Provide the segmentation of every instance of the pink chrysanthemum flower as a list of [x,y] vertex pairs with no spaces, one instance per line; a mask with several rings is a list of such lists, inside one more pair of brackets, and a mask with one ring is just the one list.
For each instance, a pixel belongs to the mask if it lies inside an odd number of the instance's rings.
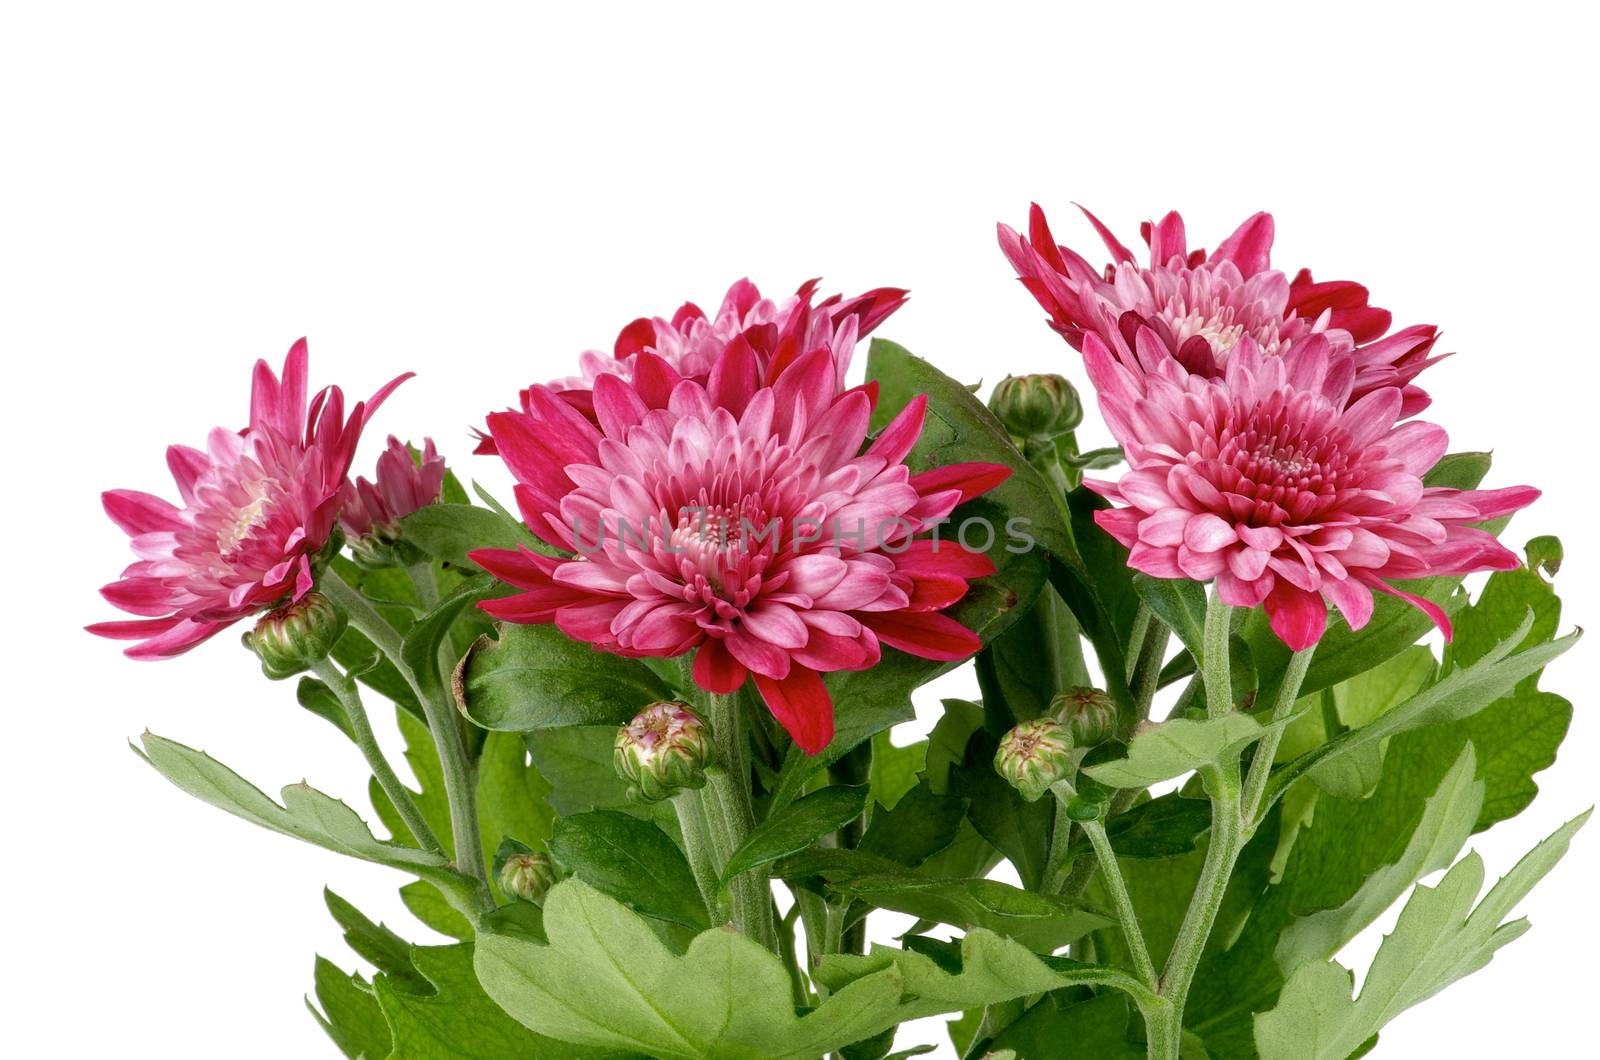
[[1391,585],[1391,581],[1515,568],[1517,557],[1475,524],[1518,510],[1539,496],[1531,487],[1468,491],[1424,487],[1422,478],[1447,450],[1446,432],[1436,425],[1415,420],[1397,426],[1404,405],[1400,388],[1384,387],[1351,401],[1356,370],[1352,355],[1318,334],[1274,357],[1263,354],[1252,336],[1243,336],[1227,361],[1224,379],[1206,378],[1159,354],[1162,339],[1147,326],[1134,336],[1141,362],[1123,360],[1092,331],[1082,339],[1085,361],[1107,423],[1126,452],[1130,469],[1117,483],[1085,483],[1122,507],[1096,512],[1097,522],[1130,550],[1129,565],[1155,577],[1214,581],[1222,601],[1241,608],[1264,604],[1275,633],[1294,651],[1320,640],[1331,602],[1354,630],[1366,625],[1378,591],[1403,598],[1426,612],[1448,636],[1450,622],[1440,607]]
[[359,476],[354,483],[345,482],[340,510],[340,522],[347,535],[354,539],[364,538],[376,531],[394,531],[400,519],[432,504],[439,499],[446,472],[445,461],[438,455],[432,438],[425,438],[420,461],[414,459],[409,447],[394,436],[389,436],[386,448],[376,462],[375,483]]
[[1194,374],[1220,378],[1236,345],[1247,335],[1264,355],[1279,355],[1315,335],[1322,335],[1334,351],[1352,353],[1356,371],[1351,401],[1386,386],[1403,388],[1403,417],[1422,411],[1430,399],[1410,381],[1437,358],[1429,358],[1438,334],[1432,325],[1411,326],[1386,337],[1392,314],[1369,304],[1367,288],[1350,281],[1315,282],[1307,269],[1291,280],[1269,266],[1274,227],[1270,213],[1252,215],[1212,253],[1188,249],[1182,216],[1171,211],[1158,224],[1144,223],[1140,231],[1150,250],[1150,265],[1144,268],[1093,214],[1083,210],[1115,260],[1098,271],[1076,252],[1055,242],[1042,210],[1034,204],[1027,238],[1005,225],[998,226],[1001,247],[1023,283],[1050,315],[1050,325],[1081,351],[1086,333],[1096,333],[1107,345],[1129,347],[1133,332],[1142,325],[1155,331],[1164,349]]
[[[729,347],[748,347],[751,356],[737,358],[740,366],[751,366],[756,386],[771,385],[788,367],[815,350],[827,349],[832,357],[836,384],[841,390],[857,344],[906,301],[907,291],[896,288],[877,288],[847,300],[836,294],[812,305],[818,281],[809,281],[781,304],[762,297],[756,285],[743,278],[729,288],[716,314],[709,318],[695,303],[685,303],[670,318],[638,318],[622,329],[610,354],[594,349],[580,355],[580,375],[554,381],[548,387],[591,419],[595,419],[592,391],[596,380],[607,373],[635,383],[640,393],[663,403],[677,381],[684,378],[711,387],[713,370]],[[476,452],[493,454],[494,440],[484,435]],[[524,412],[529,410],[529,390],[519,394]]]
[[160,659],[184,653],[238,620],[286,598],[298,599],[312,588],[312,560],[326,543],[338,517],[341,491],[367,418],[409,374],[396,378],[346,416],[342,392],[328,386],[307,403],[307,346],[303,339],[288,351],[281,382],[264,360],[254,370],[249,427],[236,433],[219,427],[209,434],[206,452],[175,444],[166,455],[184,506],[135,490],[111,490],[102,495],[106,512],[129,536],[137,560],[101,592],[116,607],[143,618],[94,624],[88,631],[108,638],[140,641],[125,652],[134,659]]
[[873,401],[862,388],[840,394],[833,348],[823,344],[793,361],[771,385],[764,385],[755,346],[734,341],[710,364],[706,380],[600,373],[593,382],[593,422],[547,386],[530,388],[526,412],[493,413],[488,426],[498,450],[518,480],[516,498],[529,529],[568,556],[548,556],[530,550],[474,552],[471,558],[524,593],[479,605],[496,617],[515,622],[553,622],[568,636],[623,655],[677,656],[696,649],[693,679],[708,692],[732,693],[751,675],[772,713],[806,752],[820,752],[833,734],[833,709],[821,673],[868,668],[878,661],[882,643],[927,659],[962,660],[982,646],[974,634],[941,611],[964,596],[970,579],[994,573],[990,560],[953,542],[914,538],[966,500],[1000,483],[1010,471],[999,465],[962,464],[912,475],[903,462],[922,429],[926,399],[915,400],[862,452]]

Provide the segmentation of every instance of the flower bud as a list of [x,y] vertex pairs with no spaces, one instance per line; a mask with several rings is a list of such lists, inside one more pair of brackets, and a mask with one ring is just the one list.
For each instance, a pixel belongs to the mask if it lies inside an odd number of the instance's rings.
[[549,857],[543,853],[527,851],[509,854],[500,867],[497,878],[501,891],[508,896],[532,902],[540,901],[556,881],[556,871]]
[[701,719],[684,704],[675,702],[659,702],[643,710],[631,721],[620,728],[614,744],[614,759],[617,772],[629,785],[629,795],[642,801],[655,801],[669,797],[682,788],[700,788],[706,783],[705,770],[713,755],[710,734]]
[[276,681],[305,671],[328,655],[346,627],[346,618],[328,599],[318,592],[312,591],[265,614],[258,620],[254,630],[243,635],[243,643],[257,655],[267,676]]
[[1116,732],[1118,717],[1116,705],[1106,692],[1091,687],[1075,687],[1059,694],[1051,701],[1049,709],[1051,715],[1069,730],[1074,746],[1085,748],[1093,747],[1113,738]]
[[994,762],[996,771],[1029,802],[1037,801],[1054,783],[1069,776],[1074,766],[1072,737],[1068,729],[1052,718],[1042,717],[1018,725],[1008,732],[1001,741]]
[[996,385],[989,403],[990,409],[1011,434],[1019,438],[1048,439],[1076,428],[1082,419],[1081,402],[1073,386],[1062,376],[1051,374],[1038,374],[1022,376],[1007,376]]

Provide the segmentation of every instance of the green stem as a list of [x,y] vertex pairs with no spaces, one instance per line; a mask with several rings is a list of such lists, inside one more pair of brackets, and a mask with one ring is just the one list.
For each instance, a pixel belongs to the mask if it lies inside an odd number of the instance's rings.
[[494,907],[489,890],[475,803],[475,782],[456,714],[437,675],[427,683],[405,663],[401,636],[358,591],[331,571],[321,581],[318,587],[344,611],[352,626],[369,639],[397,669],[421,704],[440,762],[449,805],[455,867],[480,883],[478,903],[486,911]]
[[[1200,770],[1211,796],[1212,823],[1206,856],[1196,888],[1169,955],[1161,981],[1161,993],[1171,1008],[1146,1014],[1151,1057],[1160,1060],[1176,1060],[1180,1051],[1185,1002],[1226,892],[1227,885],[1243,843],[1243,828],[1240,814],[1241,788],[1237,755]],[[1233,710],[1228,636],[1231,610],[1214,592],[1209,600],[1204,624],[1202,669],[1208,716],[1217,718]]]
[[1048,849],[1043,884],[1045,893],[1059,894],[1069,878],[1073,865],[1065,859],[1070,846],[1074,821],[1065,812],[1066,800],[1058,798],[1054,814],[1052,835]]
[[798,960],[795,943],[795,927],[801,912],[800,904],[795,902],[779,924],[778,933],[779,951],[789,975],[794,1002],[797,1007],[803,1008],[812,1006],[814,1002],[805,977],[801,970]]
[[1208,599],[1203,631],[1203,657],[1201,661],[1208,717],[1215,718],[1231,713],[1233,708],[1229,651],[1229,643],[1231,608],[1220,600],[1220,596],[1214,591]]
[[442,853],[444,848],[416,805],[410,793],[392,769],[379,746],[354,681],[329,658],[325,658],[312,666],[313,672],[332,690],[340,702],[350,723],[352,738],[364,756],[380,787],[401,817],[421,848]]
[[[1082,826],[1089,838],[1104,877],[1107,890],[1116,909],[1126,941],[1130,949],[1137,973],[1152,990],[1158,989],[1158,980],[1130,897],[1118,863],[1102,822],[1098,820],[1082,821]],[[1058,792],[1063,808],[1067,797]]]
[[726,923],[728,915],[722,896],[713,839],[701,790],[685,790],[678,793],[672,800],[680,824],[686,856],[713,924]]
[[[720,820],[727,849],[722,864],[743,843],[755,826],[737,693],[708,695],[708,705],[718,767],[708,771],[708,791],[715,805],[715,811]],[[769,949],[777,951],[777,939],[772,914],[770,889],[763,874],[754,870],[740,874],[729,882],[731,912],[735,928]]]
[[[1245,782],[1241,806],[1244,824],[1248,833],[1253,833],[1259,823],[1257,819],[1274,760],[1285,726],[1279,725],[1269,729],[1257,745]],[[1292,711],[1310,664],[1315,649],[1314,645],[1293,654],[1288,663],[1268,723],[1280,722]]]
[[1161,982],[1161,993],[1171,1004],[1171,1018],[1161,1030],[1164,1040],[1158,1042],[1155,1028],[1151,1029],[1151,1056],[1160,1060],[1175,1060],[1179,1054],[1185,1002],[1225,894],[1228,882],[1242,846],[1242,830],[1240,818],[1240,783],[1236,761],[1220,767],[1207,767],[1207,783],[1212,792],[1212,825],[1207,852],[1195,892],[1173,945]]
[[1130,737],[1139,724],[1148,720],[1154,697],[1159,687],[1159,680],[1171,631],[1161,621],[1151,621],[1148,626],[1138,655],[1135,660],[1131,684],[1134,708],[1130,720],[1131,724],[1123,726],[1126,731],[1120,734],[1124,740]]

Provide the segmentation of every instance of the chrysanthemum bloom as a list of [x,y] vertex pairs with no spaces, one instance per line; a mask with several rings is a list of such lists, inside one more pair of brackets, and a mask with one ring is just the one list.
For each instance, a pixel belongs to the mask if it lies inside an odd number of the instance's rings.
[[[1264,355],[1250,335],[1240,338],[1220,380],[1191,372],[1170,358],[1149,369],[1120,360],[1096,333],[1086,333],[1082,351],[1106,421],[1127,454],[1130,469],[1117,483],[1086,483],[1121,507],[1095,513],[1099,524],[1130,549],[1129,565],[1154,577],[1214,581],[1222,601],[1241,608],[1264,604],[1275,633],[1294,651],[1320,640],[1331,602],[1354,630],[1362,628],[1372,614],[1375,590],[1400,597],[1425,611],[1449,636],[1449,620],[1439,606],[1389,584],[1395,580],[1516,568],[1518,558],[1475,524],[1518,510],[1539,496],[1531,487],[1465,491],[1424,487],[1422,479],[1446,451],[1447,433],[1436,425],[1414,420],[1397,426],[1404,402],[1399,387],[1384,387],[1351,401],[1356,369],[1349,351],[1336,351],[1325,336],[1314,336],[1275,356]],[[1150,365],[1162,340],[1151,328],[1140,328],[1134,342]]]
[[[831,354],[837,388],[841,390],[857,343],[904,303],[908,292],[897,288],[877,288],[847,300],[836,294],[812,305],[818,280],[809,281],[782,304],[763,298],[755,284],[744,278],[730,286],[716,314],[709,318],[695,303],[686,303],[669,318],[638,318],[622,329],[610,354],[591,349],[580,356],[581,375],[551,382],[548,387],[595,422],[593,387],[599,376],[610,374],[631,382],[650,408],[663,408],[677,381],[687,378],[709,388],[772,385],[784,371],[808,353],[825,348]],[[712,372],[730,347],[742,352],[733,362],[751,378],[712,380]],[[493,438],[482,437],[477,453],[494,453]],[[523,411],[531,412],[529,390],[519,394]]]
[[923,428],[926,399],[915,400],[862,451],[873,401],[861,388],[840,394],[833,347],[822,345],[794,360],[771,385],[761,385],[755,347],[735,341],[710,366],[707,383],[679,377],[661,394],[647,377],[601,373],[593,383],[594,423],[547,387],[530,388],[527,412],[496,413],[488,421],[493,441],[517,479],[516,500],[531,531],[570,556],[552,557],[527,549],[475,551],[472,559],[525,593],[479,605],[498,618],[516,622],[552,622],[571,637],[623,655],[677,656],[695,650],[693,679],[711,693],[732,693],[751,675],[770,710],[806,752],[821,751],[833,734],[833,707],[821,673],[868,668],[878,662],[882,643],[930,660],[961,660],[981,647],[977,636],[941,611],[964,596],[970,579],[994,573],[991,561],[952,542],[915,538],[961,503],[1003,481],[1009,469],[988,463],[955,465],[913,475],[903,462]]
[[1135,329],[1145,325],[1159,337],[1161,349],[1178,359],[1191,373],[1220,378],[1236,345],[1247,335],[1265,355],[1280,355],[1314,335],[1322,335],[1335,352],[1351,352],[1356,370],[1351,401],[1388,386],[1403,388],[1403,417],[1422,411],[1430,399],[1410,381],[1437,358],[1429,358],[1438,334],[1432,325],[1411,326],[1386,337],[1392,314],[1369,304],[1367,288],[1350,281],[1314,282],[1308,269],[1291,280],[1269,266],[1274,227],[1270,213],[1255,213],[1212,253],[1188,248],[1182,216],[1171,211],[1158,224],[1144,223],[1140,231],[1150,249],[1150,264],[1144,268],[1095,216],[1083,210],[1115,260],[1099,271],[1068,247],[1056,245],[1042,210],[1034,204],[1026,239],[1007,225],[999,225],[1000,246],[1023,283],[1050,315],[1050,325],[1081,351],[1086,333],[1093,333],[1127,357]]
[[446,472],[445,461],[438,455],[432,438],[425,438],[420,460],[414,458],[409,447],[394,436],[389,436],[386,448],[376,462],[375,483],[359,476],[354,483],[345,483],[339,519],[346,533],[352,539],[364,538],[376,532],[393,532],[401,518],[432,504],[439,499]]
[[338,518],[341,492],[367,418],[409,374],[396,378],[346,414],[340,389],[328,386],[307,403],[307,348],[303,339],[288,352],[281,382],[264,360],[257,363],[253,379],[249,427],[237,432],[217,427],[209,434],[206,451],[178,445],[168,448],[167,461],[182,500],[182,508],[142,491],[114,490],[102,494],[105,512],[129,535],[137,560],[101,592],[114,606],[142,618],[91,625],[89,631],[109,638],[140,641],[125,652],[138,660],[180,655],[243,617],[286,599],[298,599],[312,588],[312,560],[328,540]]

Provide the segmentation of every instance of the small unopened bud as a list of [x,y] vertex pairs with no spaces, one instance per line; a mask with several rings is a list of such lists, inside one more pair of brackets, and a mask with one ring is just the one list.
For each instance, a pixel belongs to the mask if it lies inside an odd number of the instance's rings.
[[655,801],[670,797],[679,789],[702,787],[706,782],[705,769],[713,756],[710,735],[701,719],[683,703],[659,702],[643,710],[631,721],[619,729],[614,745],[614,759],[617,772],[629,785],[629,795],[642,801]]
[[277,681],[305,671],[328,656],[346,627],[346,618],[328,599],[318,592],[310,591],[299,599],[285,604],[263,615],[252,631],[243,635],[243,643],[257,655],[267,676]]
[[1116,705],[1106,692],[1091,687],[1075,687],[1059,694],[1051,701],[1049,709],[1052,716],[1070,731],[1074,746],[1082,748],[1091,748],[1113,738],[1116,732],[1118,717]]
[[532,902],[536,902],[543,898],[556,881],[557,875],[550,858],[544,853],[528,851],[511,854],[505,858],[499,870],[497,878],[501,891],[508,896]]
[[357,565],[367,570],[380,570],[410,566],[428,557],[418,549],[402,539],[402,530],[397,522],[374,523],[372,528],[363,535],[351,537],[349,541],[350,557]]
[[1082,420],[1082,408],[1077,392],[1065,378],[1051,373],[1020,376],[1007,376],[996,385],[989,403],[990,409],[1012,435],[1026,439],[1048,439],[1076,428]]
[[1007,733],[1001,741],[994,762],[996,771],[1029,802],[1037,801],[1054,783],[1067,777],[1073,769],[1073,742],[1069,730],[1051,717],[1042,717],[1018,725]]

